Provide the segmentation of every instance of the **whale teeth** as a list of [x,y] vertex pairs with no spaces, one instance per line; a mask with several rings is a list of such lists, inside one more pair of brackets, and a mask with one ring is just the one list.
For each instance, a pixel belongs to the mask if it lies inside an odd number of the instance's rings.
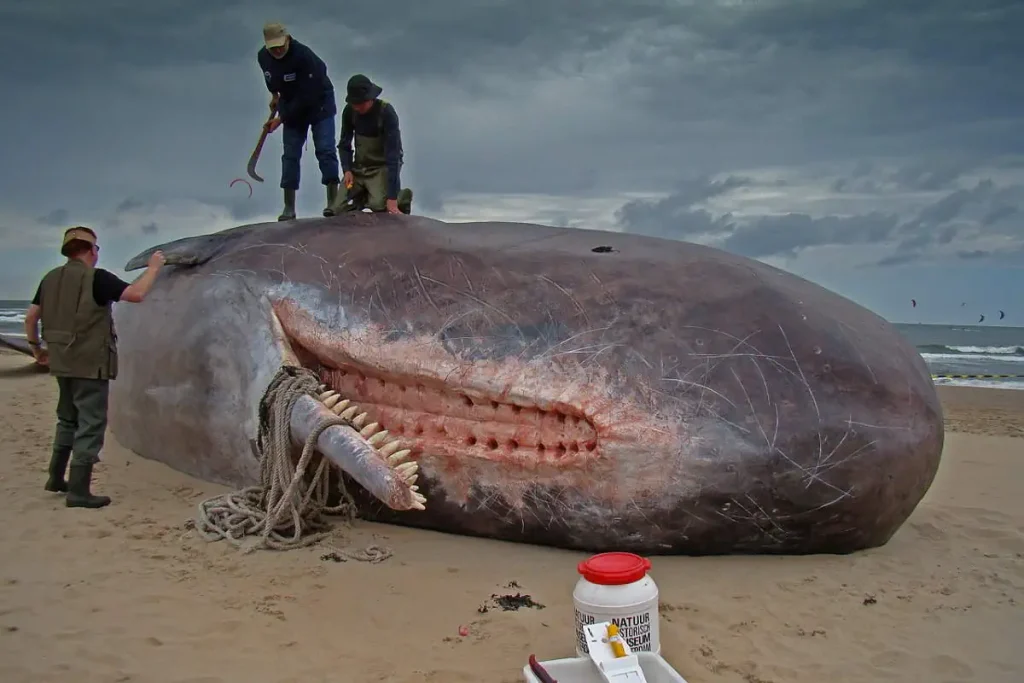
[[368,416],[366,412],[361,413],[353,419],[352,418],[352,423],[355,427],[360,428],[364,423]]
[[349,407],[342,412],[339,413],[339,416],[347,420],[353,421],[353,417],[358,413],[359,407],[354,405]]
[[402,478],[406,480],[417,472],[419,466],[417,462],[406,462],[398,465],[394,467],[394,471],[399,474]]
[[425,510],[425,505],[422,503],[418,501],[414,500],[414,501],[411,507],[418,510]]
[[401,442],[396,439],[389,442],[383,446],[379,449],[380,453],[385,456],[390,456],[401,448]]
[[397,452],[393,454],[388,457],[388,464],[393,467],[400,464],[408,457],[411,452],[411,449],[405,449]]
[[332,390],[328,390],[323,392],[319,394],[319,400],[323,402],[324,401],[331,396],[338,393]]
[[387,429],[377,433],[370,436],[367,440],[371,445],[376,446],[380,444],[387,438],[388,433]]
[[376,432],[379,427],[379,423],[375,422],[367,425],[360,430],[360,435],[367,438]]
[[412,490],[418,490],[418,486],[414,485],[418,478],[418,474],[414,474],[407,478],[405,483],[409,484]]
[[323,400],[323,404],[328,408],[332,408],[341,398],[340,394],[335,393]]
[[416,491],[412,491],[413,499],[413,508],[421,510],[425,510],[425,506],[426,498],[421,494]]
[[334,405],[331,409],[334,413],[340,416],[349,406],[351,403],[351,401],[347,399],[341,401]]

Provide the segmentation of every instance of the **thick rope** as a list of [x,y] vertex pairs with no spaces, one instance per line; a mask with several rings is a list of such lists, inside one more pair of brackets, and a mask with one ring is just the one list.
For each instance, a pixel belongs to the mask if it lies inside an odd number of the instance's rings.
[[[248,553],[260,548],[280,550],[309,546],[325,540],[331,535],[331,528],[323,514],[343,515],[347,524],[356,518],[355,501],[340,480],[342,500],[337,506],[328,506],[329,484],[327,459],[322,457],[311,482],[304,482],[307,467],[314,454],[317,439],[324,430],[333,425],[349,425],[349,421],[339,416],[322,419],[312,431],[304,444],[298,464],[293,469],[290,454],[290,418],[296,401],[305,394],[317,399],[320,388],[318,377],[308,369],[285,366],[273,378],[260,402],[257,447],[261,463],[260,484],[210,498],[200,503],[194,526],[201,537],[208,541],[226,540]],[[361,551],[345,551],[332,547],[333,551],[347,558],[377,563],[391,556],[391,549],[372,545]]]

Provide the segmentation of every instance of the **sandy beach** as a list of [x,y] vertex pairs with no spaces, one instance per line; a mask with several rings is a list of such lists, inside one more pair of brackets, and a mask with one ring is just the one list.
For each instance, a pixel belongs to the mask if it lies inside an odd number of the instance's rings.
[[[198,501],[227,489],[191,478],[126,451],[109,435],[94,490],[113,496],[114,504],[102,510],[66,509],[63,496],[42,490],[53,428],[56,387],[52,379],[31,369],[27,357],[0,351],[0,469],[2,562],[0,566],[0,681],[6,683],[81,682],[266,683],[396,681],[510,683],[522,680],[521,669],[531,651],[543,660],[573,655],[572,591],[583,554],[357,522],[338,533],[338,547],[388,546],[395,554],[379,564],[323,560],[324,548],[241,554],[225,543],[205,543],[186,528]],[[662,655],[691,683],[819,683],[824,680],[1017,683],[1024,678],[1024,503],[1024,391],[942,387],[948,430],[944,458],[936,482],[912,517],[886,547],[849,556],[684,558],[654,557],[652,575],[660,587]],[[494,593],[528,593],[545,608],[477,611]]]

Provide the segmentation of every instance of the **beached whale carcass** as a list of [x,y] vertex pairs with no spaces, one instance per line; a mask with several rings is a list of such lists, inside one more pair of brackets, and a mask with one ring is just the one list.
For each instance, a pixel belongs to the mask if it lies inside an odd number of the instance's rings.
[[[259,397],[283,363],[312,367],[360,422],[387,437],[333,440],[324,455],[350,475],[363,518],[459,533],[578,549],[697,554],[849,552],[885,543],[915,508],[936,474],[943,443],[942,410],[926,366],[914,348],[885,320],[834,292],[768,265],[704,246],[643,236],[500,222],[450,224],[418,216],[355,213],[338,217],[244,226],[160,245],[169,262],[143,305],[116,307],[122,373],[112,387],[110,425],[120,442],[139,454],[201,478],[237,486],[256,483],[259,468],[253,453]],[[294,422],[300,432],[331,410],[310,397],[298,402]],[[131,260],[128,270],[144,266],[149,250]]]

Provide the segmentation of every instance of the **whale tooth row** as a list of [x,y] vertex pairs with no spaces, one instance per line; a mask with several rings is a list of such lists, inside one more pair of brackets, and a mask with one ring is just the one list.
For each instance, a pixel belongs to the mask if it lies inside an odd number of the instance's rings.
[[411,453],[411,449],[401,449],[401,443],[396,439],[390,438],[387,430],[379,430],[380,426],[377,422],[365,424],[369,414],[360,411],[359,407],[347,399],[343,399],[338,392],[328,389],[321,383],[318,399],[332,412],[350,423],[368,443],[378,451],[392,469],[409,487],[413,496],[413,509],[425,510],[426,497],[419,493],[419,488],[415,483],[418,478],[418,462],[405,462]]

